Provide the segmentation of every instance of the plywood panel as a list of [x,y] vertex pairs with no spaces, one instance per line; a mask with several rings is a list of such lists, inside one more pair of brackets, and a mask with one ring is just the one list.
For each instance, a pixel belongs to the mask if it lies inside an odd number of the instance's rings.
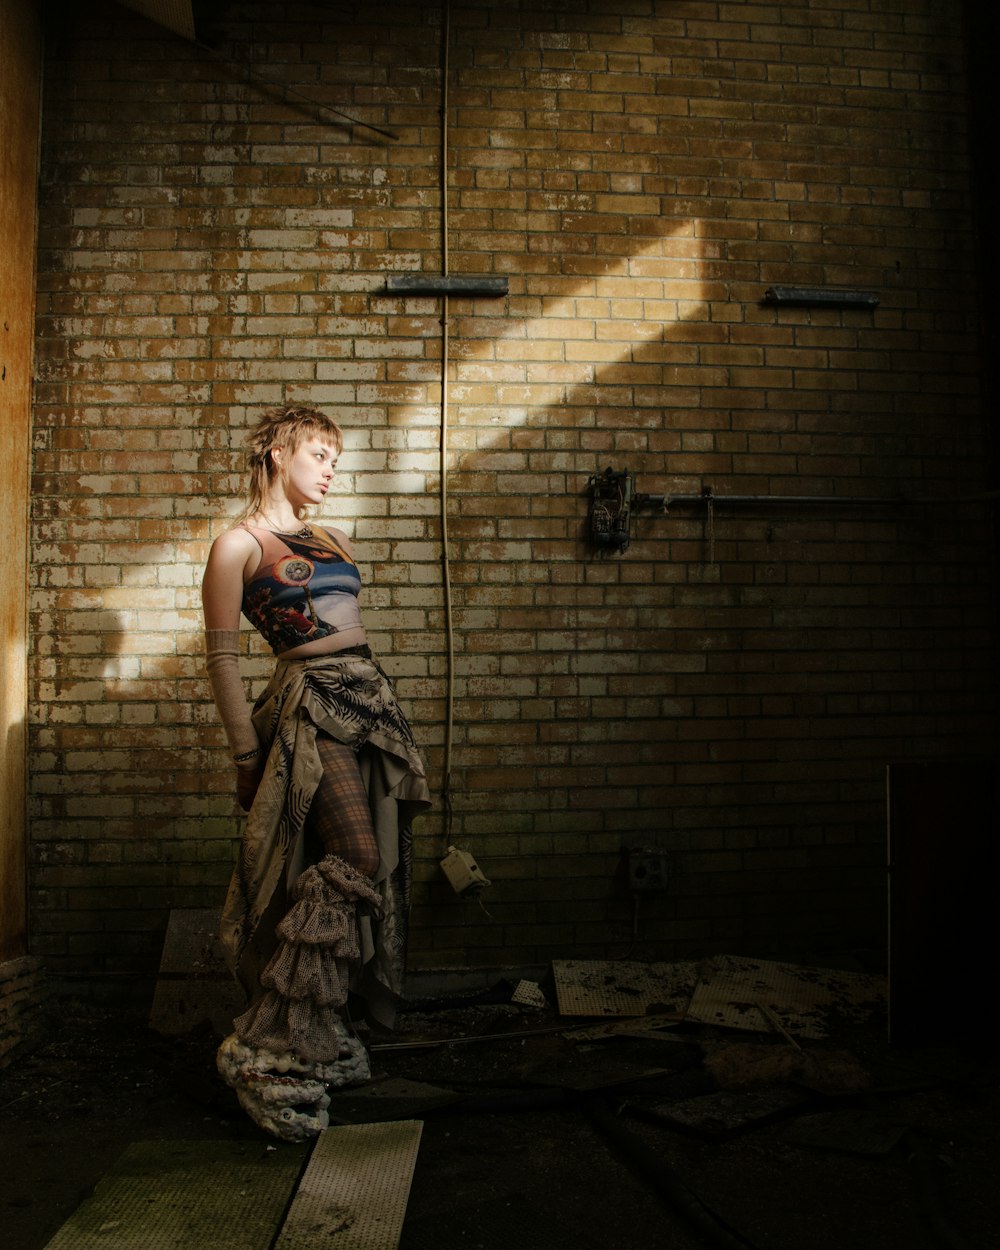
[[0,0],[0,239],[0,425],[0,514],[4,519],[4,538],[0,546],[0,833],[0,961],[26,953],[25,721],[26,717],[26,617],[28,470],[35,271],[37,169],[41,72],[41,38],[36,7],[30,0]]

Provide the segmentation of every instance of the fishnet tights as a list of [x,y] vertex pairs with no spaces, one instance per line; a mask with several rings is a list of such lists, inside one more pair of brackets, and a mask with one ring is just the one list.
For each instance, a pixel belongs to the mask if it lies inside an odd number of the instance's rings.
[[306,821],[307,829],[321,840],[326,854],[338,856],[367,876],[373,876],[379,867],[380,859],[369,806],[356,755],[351,748],[322,734],[317,734],[317,745],[323,766],[323,776],[315,793]]

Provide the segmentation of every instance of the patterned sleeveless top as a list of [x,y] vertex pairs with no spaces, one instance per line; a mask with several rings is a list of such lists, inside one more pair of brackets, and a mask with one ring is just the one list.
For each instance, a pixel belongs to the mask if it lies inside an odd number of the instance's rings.
[[332,535],[316,526],[308,526],[308,533],[282,534],[250,526],[242,525],[261,546],[263,554],[259,565],[243,588],[242,613],[265,639],[277,655],[304,644],[347,630],[362,628],[358,600],[362,580],[354,562]]

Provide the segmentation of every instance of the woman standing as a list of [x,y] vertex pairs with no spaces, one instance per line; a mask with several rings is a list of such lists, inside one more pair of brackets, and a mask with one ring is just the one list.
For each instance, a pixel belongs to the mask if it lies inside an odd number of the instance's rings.
[[[311,408],[268,409],[250,436],[250,499],[242,520],[214,541],[202,585],[209,680],[237,770],[236,795],[250,816],[223,912],[221,940],[250,1003],[219,1051],[219,1067],[257,1123],[280,1136],[299,1138],[326,1126],[327,1087],[368,1079],[367,1056],[341,1019],[349,989],[358,995],[374,1022],[391,1024],[403,979],[412,817],[430,802],[423,767],[409,727],[386,676],[371,657],[358,605],[360,578],[345,534],[305,521],[306,508],[323,503],[342,449],[342,434],[334,420]],[[237,663],[240,613],[261,633],[279,659],[273,676],[251,712],[245,701]]]

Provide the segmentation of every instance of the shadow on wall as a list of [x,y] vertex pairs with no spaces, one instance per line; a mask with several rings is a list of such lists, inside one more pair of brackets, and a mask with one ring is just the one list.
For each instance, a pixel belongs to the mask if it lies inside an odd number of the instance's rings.
[[[511,717],[524,729],[537,717],[540,751],[528,759],[524,743],[508,743],[503,766],[485,781],[473,774],[459,789],[460,831],[475,838],[483,803],[498,837],[512,833],[497,808],[517,804],[525,771],[540,770],[542,814],[572,815],[565,795],[543,771],[570,758],[558,738],[576,731],[581,743],[605,740],[607,723],[580,717],[565,699],[578,699],[589,652],[598,648],[589,613],[620,619],[622,610],[591,608],[593,594],[564,590],[554,560],[593,570],[614,567],[589,560],[578,536],[580,495],[557,494],[557,506],[505,486],[513,477],[534,482],[539,471],[524,460],[542,429],[542,449],[566,441],[552,415],[564,400],[585,449],[590,429],[601,435],[593,451],[571,448],[544,480],[580,492],[574,468],[600,468],[605,441],[595,410],[581,418],[583,395],[567,381],[585,376],[588,404],[601,402],[602,388],[622,385],[613,372],[645,368],[608,309],[606,362],[575,362],[569,333],[581,314],[572,295],[546,300],[542,316],[483,320],[472,303],[454,302],[458,358],[455,483],[465,482],[471,459],[478,484],[471,495],[461,494],[455,518],[459,720],[457,771],[499,761],[489,734],[510,738]],[[227,526],[239,503],[212,497],[175,498],[172,517],[160,523],[177,541],[114,544],[114,529],[106,530],[108,558],[119,557],[95,611],[93,592],[81,592],[69,662],[61,670],[79,678],[52,689],[66,747],[53,793],[38,792],[46,816],[36,825],[40,862],[81,854],[98,873],[122,933],[119,955],[132,945],[137,962],[162,931],[164,912],[172,906],[211,906],[221,899],[241,822],[233,799],[230,761],[204,678],[198,585],[211,538]],[[328,517],[357,534],[366,584],[366,620],[435,761],[442,731],[444,637],[436,526],[435,427],[423,424],[417,449],[377,451],[377,430],[350,427]],[[601,264],[621,299],[633,285],[637,302],[663,279],[629,271],[636,259]],[[244,670],[252,694],[265,682],[272,662],[264,644],[247,630]],[[135,537],[129,519],[143,513],[142,462],[136,457],[140,495],[118,500],[120,537]],[[692,223],[684,223],[685,293],[698,290]],[[649,355],[669,350],[670,322],[644,324]],[[498,388],[483,429],[469,386]],[[202,472],[233,465],[233,454],[206,450]],[[534,619],[513,627],[504,614],[519,611],[527,593]],[[438,838],[430,820],[424,833],[433,876]],[[499,859],[523,855],[517,840],[492,846]],[[438,328],[433,313],[408,317],[412,330]],[[507,516],[477,516],[484,499],[496,513],[498,487]],[[548,550],[553,525],[570,540],[559,552]],[[289,400],[311,400],[308,385],[287,386]],[[542,844],[561,855],[551,828],[538,831]],[[410,628],[417,593],[423,629]],[[47,838],[73,827],[75,843]],[[220,480],[237,491],[242,480],[232,472]],[[420,339],[420,351],[433,359],[435,343]],[[601,283],[581,278],[582,290],[600,292]],[[545,359],[553,351],[570,358],[555,366]],[[81,747],[73,749],[74,724],[81,726]],[[413,526],[408,501],[424,514]],[[652,254],[662,247],[656,238],[643,241]],[[420,551],[411,552],[409,536],[416,532]],[[529,474],[511,473],[511,458]],[[371,300],[382,305],[375,278]]]
[[[951,416],[897,412],[877,370],[900,314],[776,313],[758,303],[764,285],[784,280],[822,285],[836,278],[818,265],[774,265],[740,290],[705,280],[706,296],[658,308],[672,283],[646,276],[676,266],[670,255],[680,239],[693,284],[715,257],[697,256],[700,222],[692,221],[616,266],[594,257],[596,274],[571,295],[545,300],[545,316],[501,319],[475,307],[454,315],[452,498],[458,700],[454,784],[455,823],[504,894],[487,921],[467,906],[458,918],[429,866],[415,927],[428,933],[451,921],[459,960],[492,930],[498,964],[512,948],[538,960],[520,941],[524,925],[545,928],[552,953],[603,955],[610,943],[632,946],[630,902],[619,884],[622,846],[653,845],[671,853],[671,896],[653,901],[645,933],[658,950],[701,949],[714,942],[789,950],[802,941],[880,945],[884,929],[885,765],[891,759],[962,754],[987,730],[989,714],[975,678],[957,658],[973,649],[983,672],[990,638],[981,574],[990,557],[979,508],[770,507],[638,517],[628,554],[602,557],[585,542],[586,477],[608,465],[630,468],[649,492],[839,496],[955,496],[982,477],[968,438],[949,429]],[[840,368],[814,369],[817,339],[851,344],[853,359]],[[577,309],[602,303],[609,312],[590,334]],[[615,320],[611,307],[631,297],[634,321]],[[922,380],[917,366],[896,384],[915,394]],[[858,385],[858,355],[868,352],[873,373]],[[867,271],[856,280],[882,286],[884,275]],[[442,957],[438,936],[425,964]]]

